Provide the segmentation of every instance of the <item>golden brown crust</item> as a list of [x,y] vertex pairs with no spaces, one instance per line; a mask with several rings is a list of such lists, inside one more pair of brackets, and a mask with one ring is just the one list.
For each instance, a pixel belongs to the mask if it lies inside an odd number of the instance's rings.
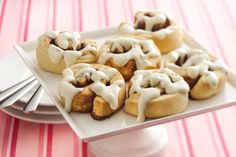
[[[182,47],[181,46],[183,42],[183,31],[181,27],[175,22],[171,20],[170,19],[171,26],[175,26],[174,27],[172,30],[172,32],[167,35],[166,36],[165,38],[161,39],[157,38],[153,33],[154,32],[147,33],[143,33],[135,32],[129,35],[136,38],[140,38],[149,39],[153,40],[156,45],[160,50],[162,54],[165,54],[171,51],[180,47]],[[123,28],[121,27],[125,27],[130,24],[126,23],[121,23],[119,27],[119,31],[120,30]],[[127,34],[127,32],[125,33],[120,33],[123,34]]]
[[[44,38],[38,41],[38,44],[36,48],[36,58],[38,62],[38,64],[43,70],[54,73],[61,74],[61,73],[66,66],[65,63],[63,56],[60,61],[56,64],[53,63],[49,57],[48,50],[49,52],[49,48],[51,41],[54,45],[55,43],[55,41],[52,42],[52,41],[53,40],[48,37],[44,37]],[[98,49],[97,52],[92,52],[88,51],[81,56],[83,56],[90,53],[91,54],[96,54],[91,58],[81,59],[83,58],[78,58],[75,63],[75,64],[80,63],[95,63],[98,57],[99,51],[98,53]],[[81,40],[81,43],[92,46],[93,47],[97,49],[96,41],[89,39],[84,39],[86,40]]]
[[218,93],[222,90],[227,79],[226,74],[221,71],[215,71],[215,73],[218,79],[218,84],[216,88],[211,88],[209,84],[206,81],[206,75],[203,75],[190,91],[190,95],[192,99],[200,100],[201,99],[205,99],[210,97]]
[[[152,100],[148,103],[146,108],[145,113],[146,118],[158,118],[175,114],[183,112],[186,108],[188,104],[188,94],[184,94],[179,93],[175,94],[166,94]],[[139,94],[132,94],[128,99],[128,100],[124,108],[125,112],[132,115],[137,116],[138,116],[138,106]]]
[[[95,96],[96,96],[94,92],[93,92],[87,87],[80,93],[76,94],[76,95],[73,100],[72,103],[72,111],[75,111],[83,113],[91,112],[92,111],[93,101]],[[60,95],[61,100],[63,107],[65,104],[65,99],[64,97]]]
[[121,74],[125,80],[126,81],[130,80],[130,79],[133,75],[133,73],[137,70],[136,65],[134,60],[132,60],[128,61],[128,63],[122,67],[117,66],[113,61],[113,59],[110,59],[106,61],[105,65],[107,65],[117,69]]
[[65,66],[64,60],[59,60],[61,61],[57,64],[52,63],[49,57],[48,52],[48,47],[46,47],[46,46],[42,44],[43,45],[38,45],[36,49],[36,57],[38,64],[42,69],[46,71],[55,73],[60,74],[61,74],[62,70],[66,67]]
[[176,25],[176,27],[173,32],[168,35],[163,39],[159,39],[153,35],[149,38],[152,39],[157,46],[160,50],[162,54],[165,54],[171,51],[180,47],[181,47],[181,45],[183,41],[183,32],[180,26]]
[[[129,81],[133,75],[136,70],[137,70],[136,65],[134,60],[129,60],[127,64],[121,67],[115,64],[112,59],[108,59],[110,60],[106,61],[105,65],[107,65],[117,69],[122,75],[125,80],[125,81]],[[153,62],[151,63],[157,63],[155,64],[150,65],[152,66],[148,66],[144,69],[159,69],[160,67],[160,58],[158,57],[159,58],[150,59],[149,61]]]
[[94,92],[93,92],[87,87],[88,88],[84,88],[84,90],[80,93],[76,94],[72,102],[72,109],[73,111],[86,112],[90,112],[92,110],[93,102],[94,97],[96,96]]
[[100,96],[96,96],[94,100],[93,109],[91,113],[92,117],[97,120],[102,120],[110,116],[114,113],[118,111],[124,104],[125,100],[125,86],[123,86],[122,88],[121,86],[120,92],[118,98],[118,108],[115,110],[111,109],[110,105],[101,97]]
[[[133,74],[137,69],[137,68],[136,64],[135,59],[130,59],[124,66],[120,66],[116,64],[112,58],[106,60],[105,65],[115,68],[119,71],[125,80],[125,81],[129,81]],[[148,60],[150,63],[150,65],[145,67],[144,69],[158,69],[160,68],[161,56],[156,56],[158,57],[149,57]],[[100,50],[100,55],[104,52],[105,52],[111,49],[112,43],[107,43],[103,45]],[[153,45],[155,50],[160,53],[158,48],[154,45]],[[141,38],[137,38],[136,39],[141,40],[145,40],[147,39]],[[126,36],[121,36],[123,37],[128,37],[126,38],[130,37],[128,35]],[[123,53],[122,51],[121,53]]]
[[[193,79],[188,76],[187,75],[187,68],[177,64],[178,63],[174,63],[166,62],[164,65],[164,67],[171,69],[173,71],[183,77],[188,84],[189,84],[190,90],[189,95],[191,99],[194,99],[199,100],[208,98],[220,92],[223,88],[227,79],[227,72],[226,72],[223,70],[214,70],[210,72],[212,72],[217,75],[216,76],[218,81],[218,85],[214,88],[210,86],[208,82],[206,80],[207,74],[203,74],[198,76],[197,78]],[[208,60],[213,62],[217,60],[217,58],[211,54],[209,54],[206,52],[204,53],[207,53],[207,56],[206,56]]]

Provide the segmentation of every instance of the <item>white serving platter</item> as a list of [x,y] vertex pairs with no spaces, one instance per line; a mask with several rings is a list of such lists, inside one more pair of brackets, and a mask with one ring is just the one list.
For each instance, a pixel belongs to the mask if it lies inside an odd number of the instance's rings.
[[[134,130],[148,127],[188,117],[199,114],[234,105],[236,101],[236,75],[230,71],[229,74],[229,78],[222,92],[215,96],[209,99],[198,101],[194,101],[190,100],[189,105],[186,111],[182,113],[170,116],[157,119],[147,120],[142,123],[137,123],[136,118],[127,114],[122,110],[115,114],[109,118],[102,121],[96,121],[88,114],[77,113],[75,112],[68,113],[64,110],[58,97],[57,85],[61,78],[61,76],[43,71],[38,65],[36,59],[35,55],[36,41],[32,41],[15,45],[16,50],[17,50],[34,75],[35,75],[50,97],[71,127],[80,138],[84,140],[91,141]],[[113,27],[94,31],[86,32],[81,33],[82,38],[90,38],[95,39],[98,43],[100,45],[107,39],[115,36],[117,32],[118,27]],[[183,46],[186,46],[194,48],[198,48],[205,49],[198,42],[187,33],[184,33],[184,42]]]

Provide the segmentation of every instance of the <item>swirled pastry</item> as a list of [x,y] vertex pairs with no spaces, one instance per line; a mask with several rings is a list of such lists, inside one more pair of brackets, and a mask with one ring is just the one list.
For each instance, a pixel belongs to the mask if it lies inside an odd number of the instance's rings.
[[92,40],[88,39],[81,39],[80,34],[76,32],[66,32],[50,31],[43,34],[43,35],[39,37],[36,51],[36,55],[39,66],[44,70],[47,71],[60,74],[65,67],[69,67],[77,63],[95,63],[98,57],[98,52],[96,42]]
[[136,39],[127,37],[121,37],[113,39],[107,40],[100,50],[100,55],[98,61],[99,64],[103,64],[108,65],[115,68],[121,73],[125,80],[129,80],[132,76],[135,70],[140,69],[142,69],[159,68],[160,64],[160,58],[161,56],[159,50],[151,40],[145,40],[141,39],[141,40]]
[[125,112],[138,117],[137,119],[140,123],[146,119],[144,118],[156,118],[170,115],[182,112],[186,109],[188,102],[188,97],[189,87],[182,77],[176,74],[168,68],[162,68],[164,69],[146,70],[139,70],[135,71],[134,75],[131,79],[129,83],[128,92],[129,93],[128,100],[125,106]]
[[196,99],[203,99],[208,98],[216,94],[221,91],[224,86],[225,83],[227,78],[227,69],[225,65],[219,60],[217,58],[202,50],[198,49],[197,49],[180,48],[168,54],[165,60],[164,66],[171,69],[178,74],[182,76],[186,80],[190,87],[191,88],[190,93],[191,98]]
[[152,12],[150,11],[144,12],[138,11],[135,15],[134,25],[132,26],[127,23],[121,23],[119,27],[119,33],[124,34],[126,34],[138,37],[142,37],[148,39],[152,39],[160,50],[162,54],[167,53],[181,46],[183,39],[183,35],[182,28],[175,22],[169,18],[168,18],[166,14],[162,12]]
[[87,64],[79,63],[81,64],[76,64],[69,68],[63,69],[63,78],[59,85],[59,93],[62,103],[65,107],[66,111],[91,112],[91,114],[94,119],[101,120],[111,115],[124,105],[125,98],[125,83],[123,78],[119,72],[115,69],[104,65],[92,64]]

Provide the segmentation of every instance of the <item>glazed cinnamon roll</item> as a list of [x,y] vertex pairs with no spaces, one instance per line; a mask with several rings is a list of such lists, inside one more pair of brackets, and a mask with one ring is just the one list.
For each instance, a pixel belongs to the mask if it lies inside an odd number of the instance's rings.
[[189,85],[191,90],[190,91],[190,97],[194,99],[203,99],[208,98],[220,92],[224,86],[225,83],[227,79],[227,69],[225,65],[219,60],[215,57],[204,51],[199,49],[180,48],[168,54],[165,60],[164,65],[165,67],[169,68],[175,72],[183,77]]
[[44,70],[47,71],[54,73],[58,73],[60,74],[65,67],[69,67],[77,63],[95,63],[97,59],[98,55],[98,52],[96,42],[92,40],[88,39],[81,39],[80,34],[76,32],[66,32],[50,31],[43,34],[43,35],[39,37],[36,51],[36,55],[39,66]]
[[108,117],[114,113],[123,106],[125,99],[125,82],[123,78],[119,72],[115,69],[104,65],[92,64],[87,64],[79,63],[81,64],[76,64],[69,68],[63,69],[63,78],[59,85],[59,95],[63,105],[64,105],[66,111],[71,112],[69,111],[86,112],[90,112],[94,119],[101,120]]
[[159,68],[160,64],[160,58],[161,56],[159,50],[151,40],[136,39],[127,37],[121,37],[113,39],[107,40],[100,50],[100,55],[98,61],[99,64],[103,64],[116,68],[122,75],[126,81],[130,79],[132,76],[135,70],[140,69],[142,69]]
[[181,45],[183,41],[183,35],[182,28],[175,22],[168,17],[165,13],[161,12],[150,12],[152,11],[142,12],[140,11],[135,14],[135,18],[133,26],[128,24],[129,23],[121,23],[119,27],[119,33],[124,34],[126,34],[138,37],[142,37],[146,39],[152,39],[160,50],[162,54],[168,53],[169,52],[181,46]]
[[128,90],[129,95],[128,96],[128,100],[125,106],[125,112],[138,117],[137,118],[138,122],[141,122],[145,120],[145,118],[156,118],[170,115],[182,112],[186,109],[188,102],[188,97],[189,87],[182,77],[176,74],[168,68],[162,68],[164,69],[146,70],[137,70],[134,74],[129,83]]

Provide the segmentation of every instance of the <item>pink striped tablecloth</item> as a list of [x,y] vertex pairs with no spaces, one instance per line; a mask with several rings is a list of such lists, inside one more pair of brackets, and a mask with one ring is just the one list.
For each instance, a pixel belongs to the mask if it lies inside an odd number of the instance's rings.
[[[232,0],[148,0],[53,0],[0,0],[0,58],[13,50],[12,45],[18,42],[34,40],[41,34],[48,30],[66,30],[81,31],[97,29],[109,26],[117,25],[122,21],[132,21],[134,13],[139,10],[149,10],[158,9],[166,11],[178,21],[198,39],[211,50],[236,72],[236,59],[234,54],[236,50],[236,9],[236,1]],[[169,123],[164,125],[167,129],[170,137],[166,152],[164,157],[236,157],[236,106],[232,107],[209,113]],[[87,144],[77,138],[68,125],[50,125],[32,123],[20,120],[9,116],[0,111],[0,157],[23,157],[41,157],[45,156],[50,157],[64,157],[87,156]]]

